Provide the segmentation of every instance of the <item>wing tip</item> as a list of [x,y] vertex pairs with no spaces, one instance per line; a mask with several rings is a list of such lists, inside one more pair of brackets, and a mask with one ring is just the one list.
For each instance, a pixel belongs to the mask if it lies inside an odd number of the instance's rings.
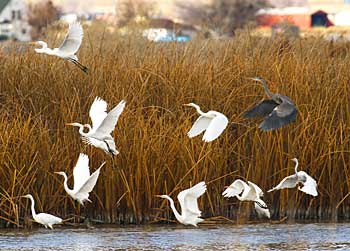
[[79,156],[79,158],[85,159],[89,159],[88,155],[84,153],[80,153]]

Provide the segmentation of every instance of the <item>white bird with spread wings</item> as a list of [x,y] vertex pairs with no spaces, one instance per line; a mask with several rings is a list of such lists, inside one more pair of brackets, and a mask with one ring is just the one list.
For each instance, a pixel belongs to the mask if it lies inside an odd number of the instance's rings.
[[204,130],[205,132],[202,139],[203,141],[208,142],[212,141],[219,137],[227,126],[228,125],[228,121],[227,117],[223,114],[219,112],[215,111],[202,112],[199,106],[193,103],[188,103],[190,104],[185,104],[185,106],[190,106],[195,108],[196,110],[200,115],[200,116],[195,122],[190,130],[187,135],[191,138],[201,134]]
[[75,167],[74,167],[73,171],[74,185],[73,189],[70,189],[67,184],[67,180],[68,180],[67,176],[65,172],[54,172],[64,177],[64,188],[68,195],[72,197],[73,199],[78,201],[82,206],[85,201],[92,202],[89,198],[89,194],[93,189],[96,184],[97,180],[99,176],[101,167],[104,166],[105,162],[101,164],[101,165],[94,173],[90,175],[89,166],[89,157],[86,155],[81,153]]
[[83,29],[80,23],[76,22],[69,25],[69,29],[67,33],[63,42],[60,47],[52,49],[48,47],[47,43],[43,41],[38,41],[33,43],[42,46],[42,48],[37,48],[33,50],[38,53],[42,53],[59,57],[67,60],[73,63],[86,73],[88,72],[88,68],[80,63],[77,58],[76,54],[80,47],[82,42],[83,36]]
[[[83,125],[79,123],[67,123],[66,125],[76,126],[79,127],[79,132],[82,137],[83,142],[94,146],[103,150],[108,154],[115,156],[119,153],[116,149],[114,138],[110,135],[114,129],[119,117],[123,111],[125,107],[126,102],[123,100],[107,114],[107,102],[97,96],[91,106],[89,114],[92,121],[92,127],[88,124]],[[84,133],[84,127],[88,128],[88,132]]]
[[268,218],[270,218],[270,213],[268,208],[266,204],[261,198],[263,195],[261,188],[252,182],[248,181],[248,184],[242,180],[238,179],[237,178],[230,186],[226,187],[225,191],[221,194],[228,198],[231,197],[235,197],[241,201],[253,201],[255,209],[259,216],[264,216]]
[[298,165],[299,163],[297,158],[294,158],[291,160],[295,162],[295,174],[286,177],[275,187],[267,191],[269,192],[273,192],[271,191],[278,190],[288,188],[292,188],[296,187],[299,183],[302,184],[302,187],[298,186],[298,190],[315,197],[318,196],[317,187],[317,183],[315,179],[314,179],[304,171],[298,171]]
[[188,189],[182,191],[178,194],[178,198],[181,208],[181,215],[177,210],[175,206],[172,198],[167,195],[157,195],[157,197],[163,198],[169,200],[171,209],[172,209],[177,220],[181,223],[185,225],[192,225],[197,227],[197,224],[205,220],[199,217],[201,216],[201,212],[199,209],[197,199],[204,194],[207,188],[205,182],[201,182]]

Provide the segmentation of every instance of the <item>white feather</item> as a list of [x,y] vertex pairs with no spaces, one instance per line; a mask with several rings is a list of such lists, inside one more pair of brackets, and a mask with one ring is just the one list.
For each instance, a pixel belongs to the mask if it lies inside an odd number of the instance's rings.
[[92,123],[92,131],[89,133],[92,133],[96,131],[98,127],[102,124],[103,120],[107,117],[107,102],[102,99],[98,97],[96,97],[90,108],[89,115],[91,119]]
[[191,138],[197,136],[207,129],[209,125],[212,120],[212,118],[209,118],[204,116],[200,116],[195,122],[190,130],[187,135]]
[[220,113],[217,113],[217,114],[211,121],[208,127],[205,132],[203,137],[203,141],[208,142],[212,141],[219,137],[228,125],[228,120],[226,116]]
[[73,191],[77,192],[86,181],[90,177],[89,164],[89,160],[88,156],[82,153],[79,156],[78,160],[73,170],[74,185],[73,190]]
[[63,42],[59,48],[56,48],[59,54],[63,56],[69,56],[73,55],[77,52],[81,45],[83,37],[83,29],[80,23],[73,23],[69,25],[69,29],[67,33]]

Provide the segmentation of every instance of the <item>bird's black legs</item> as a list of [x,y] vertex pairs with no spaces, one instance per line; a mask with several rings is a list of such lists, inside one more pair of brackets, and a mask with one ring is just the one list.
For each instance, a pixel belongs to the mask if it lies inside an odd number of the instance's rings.
[[88,72],[88,68],[80,63],[76,60],[71,58],[67,58],[68,61],[71,62],[80,68],[81,70],[87,74]]

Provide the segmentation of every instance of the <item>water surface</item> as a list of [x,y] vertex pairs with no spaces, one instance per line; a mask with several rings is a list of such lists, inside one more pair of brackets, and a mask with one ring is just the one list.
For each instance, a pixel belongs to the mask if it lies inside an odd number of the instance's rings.
[[75,229],[58,227],[52,231],[41,228],[28,231],[18,231],[0,230],[0,250],[17,250],[40,251],[45,250],[86,251],[95,250],[99,251],[112,250],[227,250],[350,250],[350,224],[257,224],[255,225],[233,225],[203,226],[196,228],[174,225],[157,225],[95,228],[91,229]]

